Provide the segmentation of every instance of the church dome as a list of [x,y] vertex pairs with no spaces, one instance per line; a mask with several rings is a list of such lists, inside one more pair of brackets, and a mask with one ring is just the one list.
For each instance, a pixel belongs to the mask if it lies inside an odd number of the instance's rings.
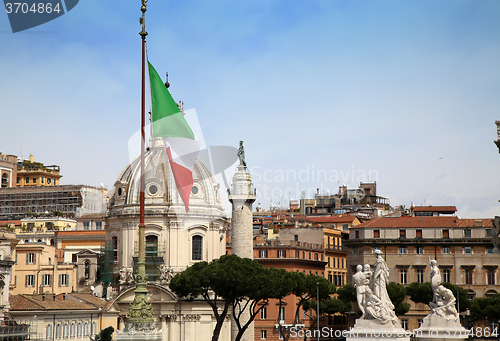
[[[145,197],[146,215],[149,208],[156,206],[155,213],[166,213],[165,209],[184,213],[184,204],[177,190],[163,142],[159,137],[150,140],[150,146],[145,154]],[[214,210],[221,211],[224,215],[219,193],[219,186],[210,170],[204,163],[197,159],[193,168],[193,186],[190,197],[190,213],[210,213],[198,211]],[[140,205],[140,157],[137,157],[124,168],[114,185],[114,192],[110,200],[110,212]],[[219,215],[222,213],[211,212]]]

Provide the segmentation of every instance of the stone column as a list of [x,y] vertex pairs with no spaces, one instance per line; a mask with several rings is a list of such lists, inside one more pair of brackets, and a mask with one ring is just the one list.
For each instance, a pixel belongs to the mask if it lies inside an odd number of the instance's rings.
[[[246,165],[240,158],[240,164],[233,178],[232,187],[228,190],[229,196],[229,200],[232,204],[231,252],[240,257],[253,259],[253,226],[252,205],[256,198],[256,193],[252,186],[250,174],[248,173]],[[244,341],[254,341],[254,324],[252,323],[245,332],[242,339]],[[231,321],[231,339],[234,340],[238,331],[236,323],[233,318]],[[241,317],[241,323],[244,324],[249,319],[250,315],[247,311]]]

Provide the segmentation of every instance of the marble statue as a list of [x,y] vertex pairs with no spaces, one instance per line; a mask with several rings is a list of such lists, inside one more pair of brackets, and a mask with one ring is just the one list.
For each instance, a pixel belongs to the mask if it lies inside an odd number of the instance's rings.
[[240,141],[240,144],[237,154],[238,158],[239,156],[240,166],[246,166],[245,155],[243,144],[243,141]]
[[499,239],[500,231],[500,217],[496,216],[492,221],[493,225],[492,236],[492,241],[494,246],[493,253],[495,254],[499,254],[500,252],[500,237]]
[[428,303],[431,308],[431,313],[429,314],[434,314],[447,320],[457,320],[459,316],[457,311],[455,305],[456,300],[451,290],[448,289],[441,285],[436,288],[435,295],[435,301]]
[[437,265],[437,261],[435,260],[430,260],[429,263],[431,269],[430,271],[431,283],[431,287],[433,291],[433,302],[436,303],[437,301],[437,296],[436,292],[437,288],[441,285],[441,278],[440,271]]
[[382,302],[388,306],[389,310],[394,310],[394,306],[391,301],[387,292],[386,286],[389,282],[389,269],[385,261],[382,256],[383,252],[378,249],[374,249],[374,254],[377,258],[377,259],[374,265],[374,269],[371,284],[371,289],[374,295],[378,297]]
[[172,267],[170,267],[164,264],[161,264],[159,268],[160,272],[160,276],[159,280],[161,284],[169,284],[175,273]]
[[381,256],[382,252],[377,249],[374,252],[377,258],[374,267],[374,271],[372,272],[369,264],[361,265],[357,265],[356,272],[353,276],[353,282],[356,289],[357,300],[359,308],[362,313],[362,317],[358,320],[368,320],[377,321],[383,325],[387,325],[394,328],[400,328],[400,322],[395,314],[393,305],[387,293],[386,286],[389,280],[389,268]]
[[357,265],[356,272],[353,276],[353,283],[356,289],[356,291],[358,306],[362,313],[362,319],[365,315],[365,297],[366,289],[369,288],[369,284],[371,275],[371,272],[369,275],[363,271],[362,265]]
[[133,284],[134,282],[133,269],[132,267],[128,267],[122,266],[119,270],[120,279],[119,280],[119,284],[123,285],[128,284]]

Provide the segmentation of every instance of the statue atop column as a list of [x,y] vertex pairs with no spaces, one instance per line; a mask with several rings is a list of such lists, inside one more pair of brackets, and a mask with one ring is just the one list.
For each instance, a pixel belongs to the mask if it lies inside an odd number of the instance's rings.
[[498,139],[495,141],[494,142],[497,146],[499,150],[499,154],[500,152],[500,121],[495,121],[495,123],[497,126],[497,131]]
[[241,166],[246,166],[245,155],[243,143],[243,141],[240,141],[239,150],[238,148],[237,156],[239,157],[240,165]]

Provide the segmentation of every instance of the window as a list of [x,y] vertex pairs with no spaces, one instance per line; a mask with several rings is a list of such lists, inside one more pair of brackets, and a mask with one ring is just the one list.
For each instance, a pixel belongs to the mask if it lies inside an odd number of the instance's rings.
[[349,229],[348,228],[348,224],[343,224],[342,227],[342,231],[348,231]]
[[465,229],[464,232],[464,237],[469,238],[471,237],[471,229]]
[[298,235],[294,235],[294,241],[297,242],[298,242],[298,238],[299,240]]
[[488,284],[491,285],[495,285],[495,270],[490,269],[489,271],[488,269]]
[[358,254],[358,248],[356,247],[355,246],[352,250],[352,254]]
[[60,274],[59,277],[59,286],[69,286],[69,274]]
[[64,324],[63,332],[63,336],[64,338],[68,338],[69,336],[69,324],[67,323]]
[[260,318],[261,320],[265,320],[267,317],[267,307],[263,307],[260,312]]
[[83,229],[87,231],[89,230],[90,224],[89,222],[83,222]]
[[309,258],[311,261],[312,257],[311,259],[312,254],[313,253],[309,252]]
[[62,336],[62,326],[59,322],[56,326],[56,338],[61,338]]
[[492,229],[486,229],[486,236],[488,237],[492,237]]
[[281,258],[286,258],[286,250],[278,250],[278,257]]
[[472,254],[472,247],[464,247],[464,253],[467,254]]
[[400,238],[404,238],[402,239],[406,238],[406,230],[402,229],[400,231],[399,229]]
[[422,325],[423,321],[423,319],[418,319],[418,323],[419,329]]
[[9,174],[6,173],[2,174],[1,183],[1,187],[8,187],[9,181],[8,175]]
[[314,255],[314,258],[317,262],[319,260],[318,255],[316,252]]
[[85,322],[84,325],[84,336],[88,336],[89,334],[89,326],[88,322]]
[[85,260],[84,265],[84,277],[86,280],[90,279],[90,262],[89,260]]
[[285,318],[285,307],[280,307],[279,310],[279,314],[278,319],[279,321],[283,320],[284,322]]
[[443,282],[449,283],[450,281],[450,270],[448,269],[444,269],[443,272]]
[[261,330],[261,339],[263,340],[267,339],[267,330]]
[[402,326],[403,330],[408,330],[408,320],[404,319],[403,319],[400,321],[402,322]]
[[268,252],[268,250],[260,250],[260,258],[267,258]]
[[421,246],[417,246],[416,249],[416,254],[423,254],[423,247]]
[[416,230],[416,238],[422,238],[422,231],[423,230],[420,229]]
[[73,321],[73,323],[71,323],[70,333],[70,337],[75,337],[76,333],[76,325]]
[[91,331],[92,335],[98,334],[97,333],[97,324],[96,322],[92,322],[92,329]]
[[28,253],[26,257],[26,264],[36,264],[36,254],[34,253]]
[[116,263],[118,260],[118,237],[114,236],[113,238],[112,236],[113,250],[113,259]]
[[487,248],[486,251],[487,254],[493,254],[493,248]]
[[51,184],[51,180],[49,177],[47,180],[47,184]]
[[355,232],[355,238],[359,238],[359,230],[358,230],[356,231]]
[[43,274],[42,281],[42,285],[45,286],[51,286],[52,284],[52,274]]
[[449,230],[443,230],[442,233],[442,237],[445,238],[449,238]]
[[400,283],[403,284],[407,284],[407,270],[403,269],[401,270],[400,271]]
[[35,275],[26,275],[25,278],[25,286],[28,287],[34,287],[35,285]]
[[302,254],[302,258],[305,259],[305,251],[303,251]]
[[203,237],[197,235],[192,237],[192,260],[202,260],[202,243]]
[[96,222],[96,230],[102,230],[102,222]]
[[402,254],[407,254],[407,250],[406,246],[400,246],[399,249],[399,253]]
[[53,329],[51,324],[48,324],[46,328],[46,339],[52,339],[53,337]]
[[442,247],[442,253],[445,254],[449,254],[450,252],[450,248],[448,247]]
[[26,184],[29,184],[29,177],[26,177],[25,180]]
[[82,336],[83,328],[82,324],[83,323],[79,322],[77,328],[77,336],[80,337]]
[[422,269],[418,269],[417,272],[417,282],[419,283],[423,283],[424,281],[424,271]]
[[373,231],[374,233],[374,238],[380,238],[380,230],[375,230]]
[[464,284],[473,284],[472,269],[465,269],[465,281],[466,283]]

